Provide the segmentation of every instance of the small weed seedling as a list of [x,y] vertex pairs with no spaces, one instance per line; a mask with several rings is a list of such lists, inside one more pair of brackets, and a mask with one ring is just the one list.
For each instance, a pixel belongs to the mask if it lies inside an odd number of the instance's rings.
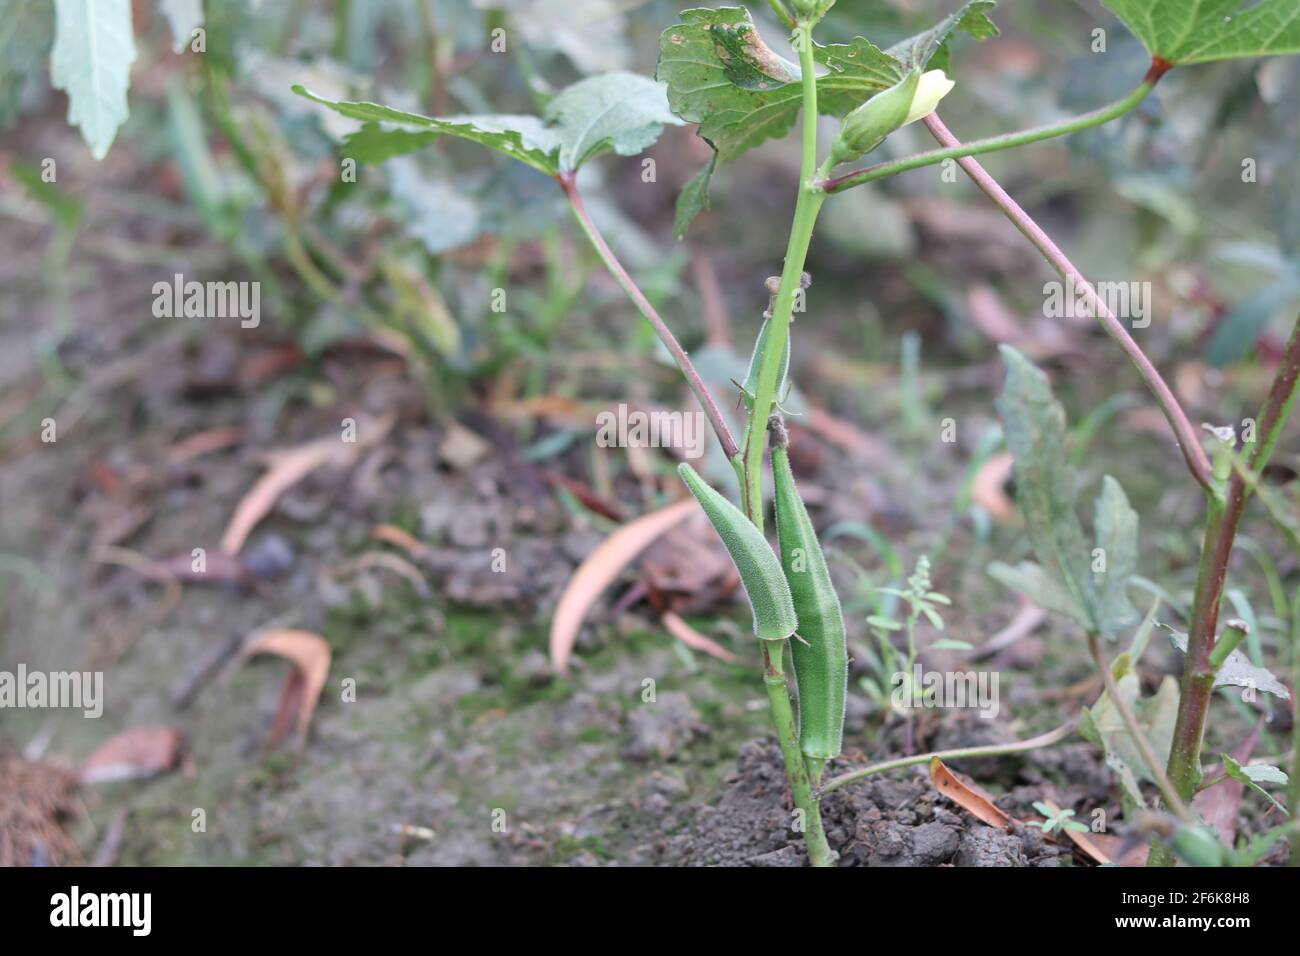
[[[1125,593],[1137,556],[1137,518],[1118,483],[1108,478],[1097,500],[1093,544],[1085,538],[1074,511],[1073,476],[1062,443],[1064,417],[1041,372],[1011,348],[1003,348],[1008,383],[999,404],[1017,466],[1018,499],[1038,563],[994,567],[996,577],[1083,627],[1127,737],[1100,736],[1109,749],[1135,760],[1187,832],[1197,824],[1187,807],[1200,781],[1200,748],[1214,688],[1223,678],[1217,623],[1226,569],[1245,505],[1274,450],[1300,381],[1300,333],[1292,336],[1251,446],[1238,457],[1232,444],[1217,441],[1210,454],[1160,374],[1120,321],[1059,248],[972,157],[1097,127],[1135,109],[1174,66],[1300,51],[1300,27],[1292,0],[1261,0],[1247,7],[1199,0],[1105,0],[1151,53],[1150,68],[1128,95],[1073,119],[961,144],[933,112],[952,87],[950,47],[960,33],[982,40],[996,37],[991,0],[969,1],[933,28],[884,50],[863,36],[820,45],[813,35],[835,0],[768,0],[799,58],[791,63],[769,48],[744,7],[687,9],[662,34],[656,80],[623,72],[589,77],[554,95],[539,116],[467,116],[432,118],[372,103],[329,100],[297,86],[295,92],[366,125],[352,139],[388,157],[424,146],[433,136],[411,136],[410,129],[458,137],[495,149],[555,179],[602,262],[663,341],[698,399],[739,482],[739,504],[728,501],[687,465],[680,471],[735,560],[750,600],[765,684],[794,802],[802,813],[809,859],[815,866],[835,863],[820,820],[820,796],[865,772],[821,782],[824,763],[840,753],[846,678],[843,619],[820,547],[790,473],[777,399],[786,393],[792,311],[805,289],[805,258],[822,205],[849,188],[954,159],[1075,290],[1136,367],[1170,423],[1191,474],[1207,495],[1207,524],[1169,753],[1155,752],[1132,673],[1105,661],[1100,646],[1134,618]],[[783,268],[752,355],[742,400],[748,415],[738,443],[683,347],[619,260],[588,213],[577,183],[580,168],[605,152],[636,155],[654,143],[665,125],[695,124],[714,154],[679,196],[675,228],[680,237],[709,201],[709,182],[716,169],[770,138],[785,136],[799,121],[801,162]],[[844,171],[904,125],[923,121],[941,148]],[[919,567],[907,591],[912,626],[922,615],[939,628],[938,600]],[[764,533],[764,464],[771,435],[779,550],[774,552]],[[786,647],[790,646],[801,705],[797,724],[787,686]],[[818,117],[824,113],[842,120],[829,149],[819,143]],[[1151,862],[1172,863],[1174,854],[1158,841]],[[1011,750],[1061,739],[1056,731]]]
[[1032,827],[1041,828],[1044,834],[1049,834],[1068,830],[1076,832],[1089,832],[1088,826],[1078,821],[1072,819],[1075,811],[1071,809],[1062,809],[1055,811],[1044,802],[1034,802],[1033,807],[1046,818],[1042,821],[1029,821],[1027,825]]

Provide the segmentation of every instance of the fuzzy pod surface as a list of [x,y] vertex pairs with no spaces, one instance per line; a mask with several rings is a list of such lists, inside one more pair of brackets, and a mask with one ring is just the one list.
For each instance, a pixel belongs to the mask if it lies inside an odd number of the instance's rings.
[[844,623],[840,602],[833,586],[825,559],[806,509],[794,483],[787,449],[773,446],[772,457],[777,532],[782,565],[792,594],[800,629],[791,646],[799,697],[801,750],[809,757],[829,759],[840,755],[846,706],[848,670]]
[[791,592],[780,562],[765,537],[739,509],[711,486],[688,464],[683,463],[678,468],[679,474],[699,503],[726,547],[738,571],[753,612],[753,631],[758,638],[766,640],[782,640],[791,636],[799,627]]

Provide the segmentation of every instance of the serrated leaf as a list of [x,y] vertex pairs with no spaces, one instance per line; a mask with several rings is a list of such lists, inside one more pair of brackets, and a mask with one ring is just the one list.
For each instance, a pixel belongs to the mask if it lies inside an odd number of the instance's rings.
[[1108,475],[1103,478],[1103,490],[1094,503],[1094,524],[1095,544],[1104,554],[1106,571],[1093,574],[1097,599],[1097,615],[1104,633],[1111,635],[1136,621],[1137,613],[1130,602],[1127,593],[1128,583],[1137,566],[1137,540],[1139,519],[1118,482]]
[[202,26],[204,22],[203,0],[161,0],[160,5],[162,11],[168,20],[173,39],[173,52],[178,54],[183,52],[190,42],[194,30]]
[[51,57],[51,81],[54,87],[66,92],[69,100],[68,123],[79,127],[95,159],[102,160],[111,145],[118,129],[128,116],[127,95],[130,67],[137,57],[133,38],[130,0],[55,0],[56,34]]
[[576,170],[590,158],[611,149],[619,155],[630,156],[642,152],[658,139],[665,125],[684,125],[669,109],[666,86],[650,78],[627,72],[613,72],[590,77],[567,87],[547,104],[543,118],[555,131],[561,142],[559,161],[562,172]]
[[1015,569],[998,563],[988,569],[995,578],[1028,595],[1042,606],[1069,616],[1088,630],[1113,638],[1119,629],[1134,622],[1137,616],[1127,598],[1127,586],[1136,567],[1138,519],[1117,481],[1107,476],[1094,507],[1095,543],[1106,554],[1106,572],[1092,573],[1092,549],[1088,546],[1075,509],[1074,479],[1064,443],[1067,434],[1065,412],[1053,395],[1047,377],[1015,349],[1005,345],[1000,348],[1007,372],[1004,388],[996,403],[1015,464],[1016,497],[1038,564],[1023,563]]
[[1260,785],[1267,782],[1285,786],[1289,781],[1288,775],[1277,767],[1261,764],[1243,766],[1228,754],[1220,754],[1226,776],[1243,784],[1269,801],[1284,814],[1288,813],[1286,807]]
[[991,563],[987,570],[992,577],[1012,590],[1022,594],[1044,609],[1065,615],[1086,628],[1089,624],[1089,620],[1084,610],[1071,593],[1064,589],[1056,576],[1049,574],[1039,565],[1033,562],[1026,561],[1014,566],[999,562]]
[[905,70],[913,67],[947,69],[949,57],[947,43],[955,32],[963,32],[978,40],[982,40],[997,36],[999,31],[986,12],[996,6],[995,0],[973,0],[928,30],[895,44],[886,52],[904,65]]
[[[1241,686],[1272,694],[1280,699],[1289,700],[1290,694],[1286,687],[1268,669],[1254,665],[1241,649],[1231,651],[1216,677],[1213,686]],[[1186,634],[1179,632],[1167,625],[1160,624],[1168,633],[1171,644],[1185,655],[1188,647],[1188,638]]]
[[432,143],[441,133],[433,130],[418,131],[385,128],[379,123],[367,122],[359,130],[344,136],[341,155],[363,164],[378,164],[394,157],[418,150]]
[[[465,139],[496,149],[550,176],[573,172],[590,159],[610,150],[622,155],[638,154],[656,141],[665,125],[683,124],[668,108],[665,88],[654,80],[631,73],[616,72],[590,77],[565,89],[549,102],[543,118],[525,115],[473,115],[436,119],[368,102],[332,101],[297,85],[292,86],[295,93],[328,107],[345,116],[366,122],[413,126]],[[363,147],[375,154],[408,146],[411,141],[394,136],[394,132],[381,127],[364,132]]]
[[1174,64],[1182,64],[1300,52],[1300,5],[1294,0],[1102,0],[1140,40],[1151,54]]
[[291,88],[296,94],[325,106],[346,117],[369,123],[386,123],[418,127],[468,140],[502,152],[552,177],[559,173],[559,154],[561,142],[555,131],[547,128],[539,117],[524,115],[479,115],[436,119],[364,101],[335,101],[319,96],[297,83]]
[[[762,39],[748,11],[742,7],[688,9],[681,12],[681,21],[662,33],[656,77],[667,84],[671,110],[687,122],[700,124],[699,135],[713,146],[721,162],[728,162],[767,140],[788,134],[800,109],[802,99],[800,66],[778,55]],[[962,30],[982,39],[998,32],[984,11],[994,6],[993,0],[973,0],[931,29],[884,51],[864,37],[814,48],[814,59],[829,71],[817,80],[819,113],[842,117],[873,95],[898,83],[914,65],[924,65],[940,51],[955,31]],[[698,212],[701,200],[694,196],[687,207],[679,207],[679,222],[692,209]],[[707,197],[707,179],[696,187]]]
[[1066,419],[1063,408],[1054,398],[1047,376],[1014,349],[1004,345],[1000,348],[1007,372],[1003,390],[995,404],[1003,420],[1007,443],[1015,461],[1016,503],[1025,519],[1028,535],[1043,572],[1055,579],[1083,615],[1080,624],[1101,630],[1095,610],[1097,604],[1089,560],[1090,552],[1075,510],[1074,482],[1065,451]]

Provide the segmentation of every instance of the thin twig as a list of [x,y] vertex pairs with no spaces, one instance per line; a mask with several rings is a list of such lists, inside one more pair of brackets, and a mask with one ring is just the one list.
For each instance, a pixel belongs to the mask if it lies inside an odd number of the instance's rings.
[[1109,662],[1104,657],[1097,634],[1089,633],[1089,647],[1095,662],[1101,671],[1106,690],[1130,736],[1147,766],[1147,770],[1163,796],[1170,811],[1187,823],[1195,822],[1186,806],[1166,774],[1163,764],[1156,755],[1150,741],[1142,730],[1127,700],[1122,697]]
[[1052,745],[1066,738],[1075,728],[1080,718],[1076,715],[1063,725],[1036,737],[1014,743],[962,748],[919,754],[878,763],[839,775],[828,781],[817,793],[820,797],[844,785],[872,775],[928,762],[935,758],[947,761],[956,759],[995,756],[1029,751]]
[[735,458],[739,448],[715,400],[681,344],[612,251],[587,211],[573,178],[569,175],[557,177],[582,228],[605,265],[643,316],[649,321],[669,351],[707,415],[728,459]]
[[[956,160],[971,179],[1006,215],[1062,277],[1084,291],[1089,304],[1105,329],[1126,353],[1155,397],[1171,427],[1193,477],[1207,492],[1211,487],[1211,466],[1196,431],[1164,379],[1124,326],[1098,296],[1095,289],[1049,236],[1026,212],[984,169],[975,158],[965,157]],[[940,144],[951,147],[961,145],[935,113],[923,121]]]

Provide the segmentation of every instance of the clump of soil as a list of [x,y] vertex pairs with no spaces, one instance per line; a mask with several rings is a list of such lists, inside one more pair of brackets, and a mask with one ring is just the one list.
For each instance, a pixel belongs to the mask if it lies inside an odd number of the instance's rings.
[[12,751],[0,749],[0,867],[77,863],[80,859],[76,846],[66,829],[77,817],[76,780],[70,772],[48,764],[28,761]]
[[[930,784],[922,768],[845,785],[827,796],[821,812],[830,845],[839,854],[841,866],[1056,866],[1068,860],[1069,853],[1043,838],[1041,831],[1015,823],[1009,832],[985,825],[946,801]],[[780,749],[774,738],[745,743],[739,754],[737,765],[715,805],[699,808],[686,831],[664,845],[660,863],[694,865],[802,866],[808,864],[802,834],[793,830],[794,815],[788,795]],[[1020,800],[1017,794],[1007,794],[996,802],[1018,812]],[[838,760],[826,768],[829,775],[851,768]]]

